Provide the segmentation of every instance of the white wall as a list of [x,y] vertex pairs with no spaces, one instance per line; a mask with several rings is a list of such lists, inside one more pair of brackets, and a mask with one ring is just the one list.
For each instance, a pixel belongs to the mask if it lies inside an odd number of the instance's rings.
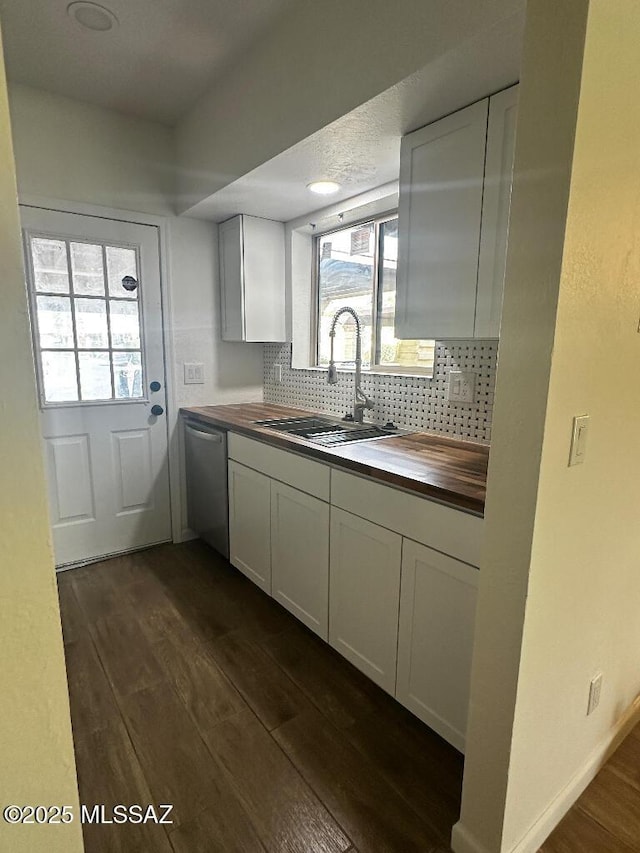
[[[486,514],[486,549],[482,564],[462,816],[454,837],[456,851],[534,851],[594,774],[624,722],[640,689],[640,571],[640,491],[640,383],[636,380],[640,346],[640,103],[638,99],[640,18],[635,0],[530,0],[520,96],[516,168]],[[591,415],[586,462],[578,467],[567,467],[573,415]],[[586,717],[590,678],[600,670],[605,676],[600,708]]]
[[[212,223],[186,218],[172,217],[168,223],[169,237],[173,343],[176,351],[175,368],[175,383],[178,406],[218,404],[262,399],[262,344],[222,342],[219,290],[217,226]],[[201,385],[184,385],[182,365],[186,361],[203,361],[205,365],[205,383]]]
[[19,190],[21,194],[32,194],[162,215],[172,214],[171,196],[174,176],[174,152],[172,131],[161,125],[126,116],[98,107],[22,85],[11,84],[9,88],[11,116]]
[[[173,217],[168,224],[170,251],[169,256],[173,326],[172,333],[174,352],[174,382],[178,406],[190,406],[263,400],[263,344],[230,343],[222,341],[219,291],[217,226],[212,223],[186,218]],[[183,362],[203,362],[205,367],[205,383],[201,385],[184,385]],[[186,512],[184,471],[180,468],[180,506],[174,509],[180,513],[180,536],[189,535]],[[172,449],[175,459],[183,459],[182,433],[174,428],[171,435]]]
[[0,646],[2,682],[0,697],[1,804],[69,804],[75,809],[75,821],[67,825],[11,825],[0,819],[0,849],[17,853],[76,853],[83,849],[60,618],[50,538],[30,335],[28,321],[8,107],[0,40],[0,257],[2,261],[0,329]]
[[[24,86],[10,87],[12,127],[16,156],[20,199],[33,196],[59,200],[82,212],[85,204],[132,212],[132,220],[162,222],[166,225],[169,295],[167,356],[177,406],[207,404],[262,399],[262,345],[221,343],[220,337],[217,228],[207,222],[171,215],[170,179],[173,164],[169,129]],[[204,363],[205,383],[201,385],[184,385],[183,362],[192,361]],[[174,464],[179,458],[176,411],[170,413],[169,428]],[[173,511],[182,517],[182,511],[176,503]],[[145,214],[160,215],[162,219],[149,219]]]
[[185,211],[224,186],[382,92],[424,66],[435,62],[450,51],[465,51],[465,42],[473,38],[486,38],[496,24],[521,11],[525,0],[397,0],[325,0],[291,3],[270,30],[236,61],[180,122],[177,129],[179,180],[178,210]]

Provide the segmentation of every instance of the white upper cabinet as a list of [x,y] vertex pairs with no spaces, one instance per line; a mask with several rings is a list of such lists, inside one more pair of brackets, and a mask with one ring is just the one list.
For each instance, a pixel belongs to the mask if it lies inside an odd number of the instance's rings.
[[399,234],[395,334],[400,339],[469,338],[474,336],[475,311],[488,108],[488,98],[404,137],[401,146],[399,213]]
[[403,137],[401,150],[396,325],[396,336],[403,339],[492,338],[499,335],[508,233],[517,105],[517,85]]
[[220,284],[221,290],[222,336],[224,341],[279,342],[286,340],[285,319],[285,235],[283,223],[246,215],[239,215],[219,225]]
[[495,338],[499,337],[507,249],[517,110],[518,89],[516,85],[490,98],[484,188],[475,327],[475,338]]

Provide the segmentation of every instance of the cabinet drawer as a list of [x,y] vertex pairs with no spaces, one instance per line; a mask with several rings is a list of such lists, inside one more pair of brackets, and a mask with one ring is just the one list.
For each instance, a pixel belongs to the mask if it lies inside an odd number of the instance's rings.
[[328,502],[330,494],[330,471],[329,467],[287,451],[283,451],[263,443],[230,432],[228,440],[228,448],[229,458],[307,493]]
[[479,566],[482,539],[483,519],[414,495],[360,477],[333,470],[331,482],[331,500],[333,505],[366,519],[474,566]]

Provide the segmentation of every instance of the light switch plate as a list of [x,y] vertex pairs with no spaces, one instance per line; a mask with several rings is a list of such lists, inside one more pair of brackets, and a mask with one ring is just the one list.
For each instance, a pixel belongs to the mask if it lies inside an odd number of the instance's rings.
[[275,382],[281,385],[283,381],[282,370],[282,364],[275,364],[273,367],[273,377]]
[[602,673],[598,673],[591,679],[588,699],[587,716],[594,712],[600,703],[601,692],[602,690],[603,674]]
[[573,428],[569,462],[569,467],[583,463],[586,455],[586,446],[589,423],[589,415],[575,416],[573,422]]
[[470,404],[475,401],[476,372],[471,371],[450,371],[448,375],[447,400],[451,402],[460,402]]
[[184,371],[184,384],[204,384],[204,365],[201,363],[183,363]]

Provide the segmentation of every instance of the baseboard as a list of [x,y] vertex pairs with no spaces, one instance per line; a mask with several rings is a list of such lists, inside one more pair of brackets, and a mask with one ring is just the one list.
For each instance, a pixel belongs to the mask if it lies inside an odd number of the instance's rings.
[[60,564],[55,566],[55,572],[60,573],[90,565],[117,557],[124,556],[144,551],[162,544],[166,544],[172,541],[163,539],[157,542],[153,542],[127,549],[107,553],[107,554],[90,557],[71,562]]
[[458,822],[453,826],[451,844],[452,850],[456,853],[493,853],[487,848],[478,842],[462,823]]
[[[509,849],[508,853],[535,853],[587,787],[620,744],[640,720],[640,696],[638,696],[584,763],[515,846]],[[478,842],[460,820],[452,829],[452,849],[457,853],[503,853],[488,849]]]
[[174,539],[174,543],[177,544],[184,543],[198,538],[198,535],[189,528],[183,528],[180,533],[179,539]]

